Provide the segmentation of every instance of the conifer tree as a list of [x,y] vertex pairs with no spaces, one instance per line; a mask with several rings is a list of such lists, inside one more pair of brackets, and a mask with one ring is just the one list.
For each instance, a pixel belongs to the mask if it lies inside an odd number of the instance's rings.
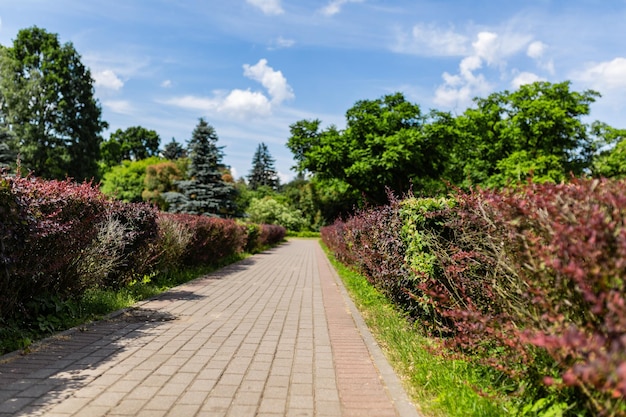
[[201,118],[193,133],[188,145],[188,153],[190,160],[188,171],[189,180],[175,182],[178,192],[169,192],[162,195],[168,206],[168,211],[177,213],[202,214],[226,217],[234,215],[236,210],[234,202],[235,196],[235,188],[223,180],[220,170],[223,166],[221,161],[223,156],[222,148],[217,146],[218,137],[214,128]]
[[278,189],[279,183],[278,176],[274,166],[274,160],[270,154],[268,148],[264,143],[260,143],[253,157],[252,164],[252,169],[250,173],[247,177],[248,179],[249,187],[254,190],[258,189],[259,187],[266,186],[274,190]]
[[163,158],[170,160],[175,160],[186,156],[186,152],[182,145],[175,140],[173,137],[170,142],[165,145],[163,152]]

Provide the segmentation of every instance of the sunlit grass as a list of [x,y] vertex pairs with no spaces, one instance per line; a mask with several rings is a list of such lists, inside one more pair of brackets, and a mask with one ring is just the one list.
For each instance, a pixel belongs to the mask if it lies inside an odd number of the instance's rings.
[[435,353],[438,345],[437,341],[423,336],[393,305],[387,298],[378,291],[362,276],[339,263],[327,252],[327,254],[372,333],[403,383],[413,402],[419,405],[419,412],[426,417],[454,416],[463,417],[473,416],[480,417],[510,416],[514,412],[507,408],[507,400],[504,394],[499,395],[494,385],[495,375],[489,370],[458,360],[447,359]]

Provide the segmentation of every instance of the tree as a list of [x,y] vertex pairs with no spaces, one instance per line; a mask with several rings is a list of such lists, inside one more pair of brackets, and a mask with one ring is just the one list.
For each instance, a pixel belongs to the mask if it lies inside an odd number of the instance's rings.
[[597,154],[594,160],[592,169],[594,176],[599,176],[611,178],[622,178],[626,177],[626,129],[616,129],[604,123],[596,122],[592,127],[594,132],[608,148]]
[[180,143],[176,142],[175,138],[172,138],[170,142],[166,144],[163,153],[163,158],[170,160],[175,160],[186,156],[186,151]]
[[247,177],[249,185],[252,190],[255,190],[262,186],[270,187],[271,189],[276,190],[279,185],[279,181],[277,173],[274,166],[275,161],[270,154],[268,148],[264,143],[260,143],[253,157],[252,164],[252,169]]
[[224,181],[220,169],[224,166],[221,162],[223,156],[221,148],[217,146],[218,137],[213,127],[201,117],[198,124],[195,128],[188,146],[188,152],[190,161],[187,174],[190,179],[174,183],[179,191],[162,193],[162,196],[169,206],[168,211],[178,213],[201,214],[220,216],[231,216],[237,213],[234,202],[236,195],[234,186]]
[[161,195],[162,193],[176,191],[175,182],[182,180],[182,173],[179,167],[173,162],[168,160],[152,165],[146,166],[146,173],[144,181],[144,189],[142,193],[142,199],[158,205],[161,210],[166,210],[168,206]]
[[67,176],[77,179],[89,179],[98,176],[98,162],[101,139],[100,134],[107,124],[101,120],[101,110],[94,97],[93,82],[90,72],[81,62],[80,57],[71,43],[60,44],[58,36],[36,27],[19,31],[12,47],[0,47],[0,104],[1,124],[14,134],[10,146],[13,151],[19,152],[23,166],[34,171],[35,175],[47,178],[63,178]]
[[267,197],[262,199],[253,198],[247,211],[250,221],[261,224],[276,224],[281,225],[290,230],[295,231],[299,231],[307,226],[306,221],[299,210],[293,209],[271,197]]
[[136,161],[146,159],[153,156],[158,156],[160,142],[160,138],[156,131],[147,129],[140,126],[133,126],[124,130],[118,129],[110,135],[109,140],[102,143],[101,147],[102,161],[106,167],[110,167],[121,164],[125,160]]
[[105,194],[126,202],[142,202],[142,194],[146,188],[145,181],[148,167],[163,162],[160,158],[154,156],[149,158],[137,161],[124,160],[121,165],[114,166],[104,174],[101,186],[101,191]]
[[[505,91],[491,94],[486,98],[475,98],[476,108],[468,109],[463,115],[458,117],[456,131],[461,135],[458,139],[456,153],[465,156],[457,162],[463,166],[465,176],[473,184],[489,184],[492,176],[508,172],[513,175],[512,180],[517,180],[515,166],[532,167],[537,159],[543,161],[538,165],[545,165],[555,175],[559,165],[561,170],[559,177],[565,177],[570,174],[579,175],[590,167],[592,157],[596,150],[596,144],[588,126],[582,122],[581,117],[589,114],[591,104],[599,94],[591,89],[581,93],[570,91],[570,82],[554,84],[547,82],[536,82],[532,84],[523,85],[515,92]],[[508,162],[500,162],[509,158],[513,158]],[[531,175],[527,171],[524,176]]]
[[9,145],[12,138],[10,132],[0,127],[0,168],[6,167],[16,162],[17,155],[11,150]]
[[399,195],[407,192],[413,184],[426,185],[439,179],[443,164],[440,163],[442,146],[423,134],[423,127],[425,120],[418,105],[408,102],[400,92],[374,100],[358,101],[346,114],[347,127],[342,132],[333,126],[320,131],[320,120],[302,121],[290,125],[291,135],[287,145],[292,152],[297,163],[296,168],[299,172],[310,172],[323,179],[336,179],[346,183],[369,203],[380,204],[387,202],[387,188]]

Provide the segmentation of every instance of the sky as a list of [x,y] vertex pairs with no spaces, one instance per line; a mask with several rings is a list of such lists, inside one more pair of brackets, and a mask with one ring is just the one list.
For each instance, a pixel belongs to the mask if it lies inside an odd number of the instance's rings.
[[164,145],[173,138],[185,145],[201,116],[216,129],[224,154],[223,162],[230,166],[236,179],[250,174],[253,155],[260,143],[266,143],[283,183],[294,177],[292,154],[286,146],[290,125],[302,119],[320,119],[323,126],[345,127],[345,112],[360,100],[372,100],[400,91],[425,112],[434,109],[460,114],[472,104],[472,99],[507,90],[513,91],[522,84],[542,80],[555,83],[570,80],[574,91],[592,89],[603,94],[592,106],[589,121],[599,120],[619,129],[626,126],[626,0],[428,0],[0,0],[0,44],[10,46],[20,29],[36,26],[57,34],[62,43],[71,42],[91,72],[103,119],[109,124],[105,139],[115,130],[138,126],[157,131]]

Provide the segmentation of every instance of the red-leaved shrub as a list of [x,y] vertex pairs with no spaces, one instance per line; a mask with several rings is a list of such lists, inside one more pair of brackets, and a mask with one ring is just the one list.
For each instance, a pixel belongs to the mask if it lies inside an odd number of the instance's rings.
[[232,255],[242,252],[246,241],[246,232],[245,227],[238,224],[233,220],[206,216],[186,214],[169,214],[167,215],[191,231],[192,235],[187,250],[183,256],[183,262],[187,265],[209,265],[214,264]]

